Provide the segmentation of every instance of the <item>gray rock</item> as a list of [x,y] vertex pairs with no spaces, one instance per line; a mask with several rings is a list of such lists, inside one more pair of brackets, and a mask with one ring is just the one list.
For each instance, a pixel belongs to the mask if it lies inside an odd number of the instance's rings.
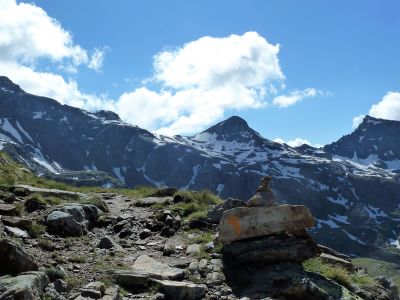
[[199,244],[191,244],[190,246],[189,244],[186,250],[186,254],[189,255],[196,255],[200,253],[201,251],[201,245]]
[[16,216],[18,214],[17,207],[15,205],[9,204],[0,204],[0,215],[11,216]]
[[31,255],[26,252],[22,247],[15,242],[8,239],[0,239],[0,275],[9,274],[16,275],[22,272],[31,271],[38,271],[38,266]]
[[44,272],[27,272],[19,275],[15,277],[0,277],[0,299],[40,299],[46,286],[47,286],[49,282],[48,278]]
[[111,275],[114,282],[124,288],[130,290],[143,289],[143,288],[148,286],[150,278],[151,278],[149,273],[143,271],[123,270],[110,270],[107,272]]
[[76,204],[72,203],[70,204],[66,204],[62,207],[62,211],[64,211],[70,214],[74,217],[74,220],[82,224],[85,224],[86,227],[89,228],[93,227],[96,223],[99,217],[103,214],[102,212],[97,206],[89,204]]
[[110,237],[106,236],[101,239],[98,245],[98,248],[103,249],[113,249],[116,251],[121,252],[125,252],[121,245],[120,245],[116,242]]
[[384,276],[379,276],[381,277],[376,277],[375,280],[382,286],[386,289],[390,291],[390,299],[393,300],[398,300],[399,298],[399,293],[398,288],[392,279],[389,278]]
[[272,206],[275,205],[275,201],[276,199],[272,192],[270,191],[259,191],[244,204],[248,207]]
[[184,300],[197,300],[202,299],[205,295],[207,291],[207,286],[200,284],[196,284],[188,282],[181,282],[166,280],[154,280],[155,283],[160,286],[160,291],[166,295],[167,299]]
[[209,210],[207,214],[207,218],[212,222],[218,224],[220,223],[222,216],[223,212],[230,209],[238,207],[242,207],[245,206],[245,202],[241,200],[232,198],[227,198],[224,202],[220,204],[215,206]]
[[25,195],[34,194],[40,194],[44,196],[52,196],[56,197],[67,198],[75,200],[77,200],[80,198],[85,198],[86,196],[85,194],[76,192],[64,191],[65,190],[51,189],[39,188],[27,185],[16,185],[12,187],[13,190],[18,189],[23,189],[25,193]]
[[[95,299],[99,299],[103,296],[102,295],[100,291],[90,289],[82,288],[81,291],[81,297],[86,298]],[[77,299],[79,299],[78,297]]]
[[164,237],[168,237],[167,238],[171,237],[175,235],[175,230],[173,228],[167,227],[163,227],[161,230],[160,235]]
[[62,236],[80,236],[84,234],[87,230],[93,227],[96,223],[98,219],[102,214],[101,210],[96,207],[96,206],[88,204],[81,204],[69,203],[59,207],[58,210],[56,210],[50,213],[47,217],[47,223],[48,229],[51,233],[56,234]]
[[111,286],[106,289],[103,298],[102,296],[102,300],[120,300],[121,298],[120,299],[119,287],[117,286]]
[[72,215],[68,213],[60,211],[52,211],[47,217],[47,228],[50,233],[56,234],[62,236],[82,236],[84,232],[81,224],[75,221]]
[[146,255],[141,255],[135,261],[132,269],[135,271],[141,272],[148,275],[148,277],[159,279],[182,279],[184,275],[184,270],[168,266],[168,265],[161,263]]
[[336,265],[340,266],[345,269],[351,272],[355,270],[355,266],[350,262],[339,257],[334,256],[326,253],[321,253],[320,257],[322,260],[323,261],[332,265]]
[[16,227],[6,226],[4,226],[4,229],[9,235],[21,238],[30,238],[30,237],[29,233],[24,230],[20,229]]
[[110,249],[114,247],[114,241],[109,237],[103,237],[100,241],[98,245],[98,248],[103,249]]
[[165,219],[164,224],[169,227],[173,227],[174,223],[174,219],[171,215],[167,215]]
[[288,231],[297,231],[314,226],[314,219],[307,207],[300,205],[277,205],[279,206],[265,207],[242,207],[234,208],[224,212],[219,228],[218,241],[225,243],[250,238],[271,234],[281,233]]
[[141,239],[145,239],[151,236],[152,232],[151,234],[151,230],[147,229],[145,229],[139,233],[140,240]]
[[59,293],[63,293],[67,291],[68,285],[66,282],[60,279],[56,279],[54,282],[54,286],[55,290]]
[[88,284],[83,288],[89,290],[94,290],[100,292],[102,296],[103,295],[104,295],[106,290],[106,286],[103,282],[99,281],[95,281]]

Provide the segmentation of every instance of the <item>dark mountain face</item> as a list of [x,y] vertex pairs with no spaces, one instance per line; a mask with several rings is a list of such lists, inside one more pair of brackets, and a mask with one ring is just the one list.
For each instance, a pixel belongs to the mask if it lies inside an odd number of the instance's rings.
[[92,113],[61,104],[51,99],[27,94],[6,78],[0,76],[0,147],[38,173],[73,183],[134,186],[140,185],[171,186],[193,190],[209,189],[224,198],[231,196],[247,200],[253,194],[261,178],[266,175],[273,176],[272,188],[281,203],[306,204],[317,219],[317,225],[311,234],[318,241],[350,254],[366,254],[390,243],[395,244],[399,234],[400,181],[399,166],[395,163],[400,157],[398,130],[400,122],[380,120],[367,117],[356,131],[332,144],[320,149],[305,146],[294,148],[268,140],[249,127],[245,121],[238,117],[232,117],[196,135],[189,137],[177,136],[173,137],[159,136],[137,127],[122,122],[115,113],[104,111]]
[[340,156],[362,164],[373,164],[380,168],[389,169],[400,169],[400,122],[396,121],[392,121],[374,118],[369,116],[366,116],[358,128],[352,133],[341,138],[338,141],[324,147],[325,151],[333,155]]

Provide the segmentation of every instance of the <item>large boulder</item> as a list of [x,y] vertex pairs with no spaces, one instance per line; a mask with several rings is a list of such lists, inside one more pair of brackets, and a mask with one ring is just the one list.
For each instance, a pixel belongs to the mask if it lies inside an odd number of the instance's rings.
[[301,262],[316,256],[320,253],[318,247],[312,239],[308,237],[297,237],[292,235],[282,234],[275,235],[270,235],[259,238],[242,241],[237,241],[224,245],[223,252],[224,257],[229,256],[236,261],[241,264],[262,262],[261,263],[284,261]]
[[301,205],[277,205],[279,206],[265,207],[240,207],[231,209],[224,212],[220,223],[219,230],[218,241],[225,243],[271,234],[275,234],[288,231],[293,232],[300,231],[314,226],[315,221],[308,208]]
[[75,221],[72,215],[68,213],[60,211],[52,211],[47,217],[47,228],[50,233],[56,234],[62,236],[83,236],[83,228],[81,224]]
[[5,276],[0,278],[0,299],[19,299],[23,300],[36,299],[42,299],[44,289],[49,284],[49,280],[44,272],[27,272],[19,275],[15,277]]
[[46,219],[49,232],[62,236],[80,236],[84,234],[89,229],[95,226],[98,219],[102,214],[102,211],[94,205],[86,204],[80,204],[70,203],[62,206],[58,208],[54,211],[49,214]]
[[26,252],[22,247],[15,242],[8,239],[0,239],[0,275],[9,274],[16,275],[22,272],[31,271],[38,271],[38,266],[31,255]]
[[228,198],[222,203],[212,207],[208,212],[207,215],[207,219],[214,223],[219,224],[223,215],[224,211],[234,208],[239,207],[243,207],[245,206],[245,202],[241,200],[232,198]]

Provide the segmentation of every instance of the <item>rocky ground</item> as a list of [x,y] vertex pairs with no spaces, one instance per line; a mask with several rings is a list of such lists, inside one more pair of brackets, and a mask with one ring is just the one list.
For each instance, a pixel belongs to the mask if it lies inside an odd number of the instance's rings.
[[[282,206],[247,208],[241,200],[229,199],[223,203],[214,196],[205,192],[180,192],[173,189],[164,189],[134,197],[121,193],[100,192],[94,193],[82,193],[36,188],[24,185],[2,185],[0,189],[0,277],[0,299],[352,299],[398,299],[397,287],[387,278],[370,278],[365,272],[354,267],[348,257],[314,243],[304,229],[312,225],[313,219],[305,207]],[[282,222],[286,213],[291,214],[291,218]],[[246,222],[242,210],[251,218]],[[235,231],[238,223],[241,229],[240,234]],[[265,221],[268,213],[273,221]]]

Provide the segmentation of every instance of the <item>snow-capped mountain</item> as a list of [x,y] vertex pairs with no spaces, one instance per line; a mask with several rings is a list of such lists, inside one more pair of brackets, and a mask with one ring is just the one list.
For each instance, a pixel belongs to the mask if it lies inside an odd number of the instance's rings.
[[223,198],[232,197],[248,199],[254,192],[262,176],[273,175],[273,189],[280,202],[307,205],[317,219],[317,225],[312,234],[317,241],[351,254],[380,253],[381,246],[392,244],[400,247],[397,239],[400,234],[400,176],[399,172],[400,146],[399,136],[400,122],[382,120],[366,117],[361,125],[351,134],[334,143],[318,149],[305,145],[295,148],[268,140],[249,127],[246,121],[238,117],[232,117],[200,133],[190,137],[176,136],[172,137],[160,136],[135,126],[124,123],[115,113],[104,111],[93,113],[60,104],[54,100],[26,93],[5,77],[0,77],[0,148],[9,153],[39,174],[75,183],[132,186],[148,184],[158,186],[164,185],[196,190],[207,189],[214,191]]

